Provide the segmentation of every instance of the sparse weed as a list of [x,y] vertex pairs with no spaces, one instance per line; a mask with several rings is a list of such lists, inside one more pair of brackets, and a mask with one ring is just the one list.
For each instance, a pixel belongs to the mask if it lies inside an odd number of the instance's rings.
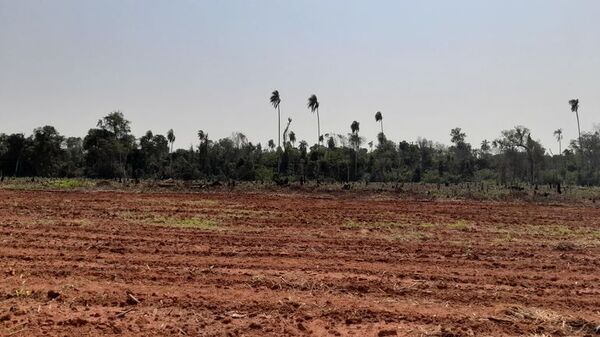
[[32,295],[32,291],[31,290],[27,290],[23,288],[19,288],[14,291],[14,297],[20,298],[24,298],[28,297]]
[[451,229],[460,230],[467,230],[472,229],[472,225],[468,222],[464,220],[459,220],[455,222],[447,224],[447,227]]
[[153,223],[160,225],[177,227],[182,228],[202,229],[206,230],[211,229],[215,229],[218,227],[218,223],[216,221],[209,219],[197,217],[187,218],[163,217],[158,218],[154,219]]
[[353,220],[348,220],[343,226],[344,228],[349,229],[357,229],[362,228],[375,229],[390,230],[407,227],[409,225],[402,223],[381,221],[377,222],[361,222]]

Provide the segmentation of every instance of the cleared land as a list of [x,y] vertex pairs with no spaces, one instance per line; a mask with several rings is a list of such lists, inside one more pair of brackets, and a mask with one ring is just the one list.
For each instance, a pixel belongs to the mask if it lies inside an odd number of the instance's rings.
[[229,193],[162,193],[10,191],[0,189],[0,336],[87,336],[110,335],[139,336],[347,336],[596,336],[600,317],[600,209],[594,204],[539,204],[520,202],[448,201],[420,201],[378,197],[371,194]]

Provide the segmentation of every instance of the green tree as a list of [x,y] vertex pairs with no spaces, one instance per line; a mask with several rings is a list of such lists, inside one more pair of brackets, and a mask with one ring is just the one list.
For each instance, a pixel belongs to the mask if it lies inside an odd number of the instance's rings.
[[122,112],[117,110],[117,111],[112,112],[98,121],[97,126],[100,129],[109,132],[113,141],[112,145],[116,153],[116,157],[118,162],[119,172],[122,177],[126,178],[127,174],[126,163],[128,154],[134,147],[135,138],[130,133],[130,123],[124,116]]
[[521,126],[517,126],[510,130],[506,130],[502,131],[502,137],[494,141],[494,144],[502,150],[507,151],[505,150],[521,149],[525,151],[527,160],[529,165],[529,179],[531,183],[535,183],[539,168],[536,164],[540,164],[543,159],[543,156],[545,151],[541,145],[532,139],[530,130],[528,128]]
[[64,139],[53,126],[45,126],[40,128],[36,128],[33,133],[32,146],[29,160],[34,168],[35,175],[47,177],[56,176],[63,163],[65,155],[64,151],[62,147]]

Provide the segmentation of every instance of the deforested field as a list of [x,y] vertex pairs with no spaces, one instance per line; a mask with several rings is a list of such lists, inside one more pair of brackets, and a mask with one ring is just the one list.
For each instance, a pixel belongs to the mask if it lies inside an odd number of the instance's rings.
[[327,194],[256,192],[158,193],[0,190],[0,336],[452,336],[592,336],[600,334],[600,208],[594,203],[551,203],[472,201],[431,201],[378,196],[370,193]]

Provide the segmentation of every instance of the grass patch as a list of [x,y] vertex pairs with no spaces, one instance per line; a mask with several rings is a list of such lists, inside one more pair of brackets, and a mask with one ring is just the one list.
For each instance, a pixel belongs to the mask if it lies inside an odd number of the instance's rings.
[[83,180],[77,179],[61,179],[57,180],[52,180],[47,183],[47,187],[53,189],[73,189],[80,188],[93,187],[92,186],[91,182]]
[[472,229],[472,225],[468,222],[464,220],[459,220],[455,222],[447,224],[447,227],[451,229],[460,230],[468,230]]
[[390,236],[389,239],[392,241],[401,241],[405,242],[412,241],[425,241],[430,239],[434,237],[435,236],[430,233],[423,232],[417,231],[406,231],[408,232],[398,233]]

